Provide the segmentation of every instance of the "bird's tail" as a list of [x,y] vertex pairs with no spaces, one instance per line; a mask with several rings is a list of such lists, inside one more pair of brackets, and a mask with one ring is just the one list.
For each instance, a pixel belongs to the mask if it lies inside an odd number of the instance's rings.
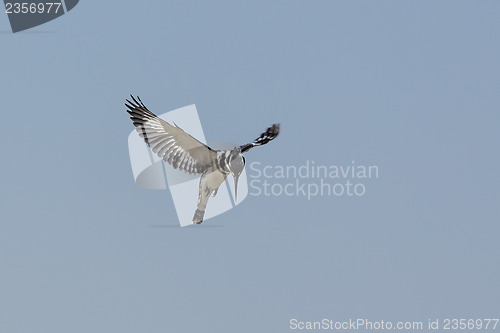
[[274,139],[278,136],[280,129],[280,124],[274,124],[270,127],[256,139],[251,143],[250,143],[240,146],[241,152],[243,153],[249,150],[254,147],[259,146],[266,144]]

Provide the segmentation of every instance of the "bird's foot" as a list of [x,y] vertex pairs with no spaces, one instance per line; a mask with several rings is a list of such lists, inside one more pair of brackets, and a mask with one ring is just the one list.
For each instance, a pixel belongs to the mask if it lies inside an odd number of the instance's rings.
[[192,222],[194,224],[201,224],[203,221],[204,211],[197,209],[196,209]]

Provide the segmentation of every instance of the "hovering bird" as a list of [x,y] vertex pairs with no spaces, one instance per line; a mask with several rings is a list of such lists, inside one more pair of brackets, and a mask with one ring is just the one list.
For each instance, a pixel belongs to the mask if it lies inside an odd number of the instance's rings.
[[237,198],[237,189],[238,179],[245,166],[245,159],[242,154],[254,147],[266,144],[278,136],[280,128],[280,124],[274,124],[251,143],[237,146],[230,150],[214,150],[187,133],[175,124],[171,125],[148,110],[139,97],[135,98],[131,95],[132,102],[127,99],[125,105],[136,130],[156,155],[175,168],[190,174],[201,174],[197,207],[192,220],[192,224],[202,224],[208,199],[211,195],[216,196],[219,187],[230,173],[234,176],[235,192],[235,198]]

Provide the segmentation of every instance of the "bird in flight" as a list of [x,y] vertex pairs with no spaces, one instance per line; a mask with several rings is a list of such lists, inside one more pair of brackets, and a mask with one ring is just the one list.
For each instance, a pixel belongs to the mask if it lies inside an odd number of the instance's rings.
[[216,196],[219,187],[229,174],[233,174],[235,187],[235,198],[237,198],[237,189],[238,179],[245,166],[245,159],[242,154],[254,147],[266,144],[278,136],[280,128],[280,124],[274,124],[252,142],[234,148],[230,150],[217,150],[211,148],[187,133],[175,124],[171,125],[148,110],[139,97],[135,98],[131,95],[132,102],[127,99],[126,108],[137,131],[154,153],[175,168],[190,174],[201,174],[198,201],[192,222],[194,224],[202,224],[207,202],[211,195]]

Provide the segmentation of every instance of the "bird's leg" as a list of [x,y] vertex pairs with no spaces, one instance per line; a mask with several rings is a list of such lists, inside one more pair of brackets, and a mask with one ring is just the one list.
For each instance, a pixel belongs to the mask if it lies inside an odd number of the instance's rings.
[[204,210],[196,209],[193,218],[193,224],[201,224],[203,221],[204,214],[205,212]]
[[215,197],[218,191],[218,187],[217,190],[216,188],[212,195],[212,197]]
[[204,190],[204,195],[206,196],[210,196],[211,191],[210,188],[206,187]]
[[203,174],[201,178],[200,177],[199,194],[197,208],[193,217],[192,223],[195,224],[202,224],[205,211],[205,210],[208,200],[212,191],[208,185],[206,179],[206,174]]

